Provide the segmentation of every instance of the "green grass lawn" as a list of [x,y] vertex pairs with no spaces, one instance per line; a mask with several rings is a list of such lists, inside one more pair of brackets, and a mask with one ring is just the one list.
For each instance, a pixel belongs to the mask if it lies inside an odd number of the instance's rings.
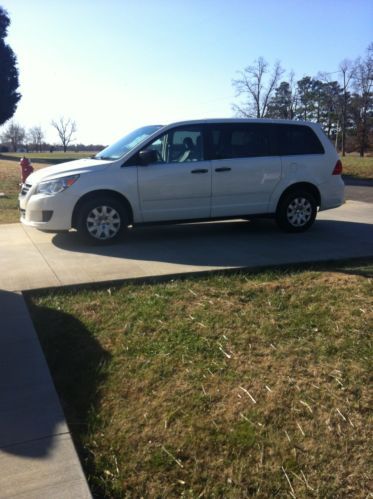
[[263,272],[256,274],[213,275],[158,284],[112,286],[100,289],[46,291],[28,295],[29,307],[90,484],[97,497],[117,498],[132,497],[225,497],[229,498],[256,497],[369,497],[371,470],[368,459],[372,446],[371,380],[372,366],[372,263],[338,268]]

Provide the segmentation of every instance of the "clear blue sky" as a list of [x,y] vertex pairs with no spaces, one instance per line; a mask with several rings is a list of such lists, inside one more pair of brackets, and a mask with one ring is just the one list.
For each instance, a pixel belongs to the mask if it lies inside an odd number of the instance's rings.
[[163,124],[181,119],[232,116],[231,105],[235,98],[231,82],[237,71],[252,63],[260,55],[272,63],[279,59],[287,71],[294,70],[297,79],[307,74],[313,76],[319,71],[335,71],[340,61],[364,55],[365,49],[373,39],[373,0],[367,0],[84,0],[0,0],[0,4],[8,10],[12,22],[7,39],[18,57],[22,98],[14,119],[26,127],[41,125],[50,141],[58,142],[49,122],[61,115],[75,119],[78,126],[77,141],[87,143],[110,143],[135,127],[145,124]]

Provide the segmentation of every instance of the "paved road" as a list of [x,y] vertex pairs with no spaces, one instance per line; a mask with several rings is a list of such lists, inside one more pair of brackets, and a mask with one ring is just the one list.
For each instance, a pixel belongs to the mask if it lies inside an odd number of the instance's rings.
[[346,186],[346,199],[366,202],[373,203],[373,180],[365,180],[355,179],[351,177],[344,177],[344,181]]

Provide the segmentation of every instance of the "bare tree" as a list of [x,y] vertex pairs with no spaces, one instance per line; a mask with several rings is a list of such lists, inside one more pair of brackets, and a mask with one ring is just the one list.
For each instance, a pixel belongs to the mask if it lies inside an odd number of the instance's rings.
[[236,90],[236,97],[243,97],[244,101],[242,105],[234,104],[233,107],[237,114],[244,117],[254,117],[261,118],[265,116],[267,111],[269,100],[275,90],[284,71],[279,62],[275,63],[272,73],[268,76],[269,70],[269,64],[265,61],[263,57],[259,57],[252,65],[239,72],[239,78],[233,80],[232,83]]
[[37,126],[30,128],[28,132],[29,140],[32,144],[34,148],[40,152],[41,152],[42,148],[42,144],[44,137],[44,133],[41,127],[40,126]]
[[25,138],[25,129],[20,125],[16,123],[12,120],[7,127],[2,135],[2,141],[8,143],[11,147],[14,152],[16,152],[18,148],[22,145]]
[[296,114],[299,101],[298,91],[297,87],[297,83],[295,79],[295,74],[293,70],[291,70],[289,74],[289,82],[291,95],[290,104],[290,119],[294,119],[294,118]]
[[69,145],[73,139],[72,136],[77,130],[75,121],[70,118],[65,119],[64,117],[60,117],[58,121],[52,120],[51,125],[56,129],[62,144],[65,153]]

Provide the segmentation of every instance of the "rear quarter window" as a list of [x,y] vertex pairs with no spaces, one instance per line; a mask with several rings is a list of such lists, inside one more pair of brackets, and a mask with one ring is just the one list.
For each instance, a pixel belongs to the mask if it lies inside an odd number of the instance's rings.
[[278,130],[279,134],[280,152],[282,156],[291,155],[325,154],[325,151],[319,139],[315,133],[310,127],[301,125],[281,125]]

